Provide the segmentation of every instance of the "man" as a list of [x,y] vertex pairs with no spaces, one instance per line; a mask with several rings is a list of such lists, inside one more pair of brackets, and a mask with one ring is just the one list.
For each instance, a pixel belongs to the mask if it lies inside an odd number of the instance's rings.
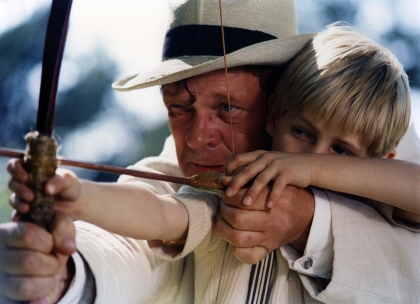
[[[392,257],[397,256],[406,263],[415,263],[413,252],[419,248],[417,239],[409,232],[391,226],[373,210],[369,210],[370,218],[361,218],[355,228],[353,221],[369,208],[351,200],[352,210],[337,195],[315,197],[316,207],[314,212],[314,197],[305,190],[290,188],[281,204],[267,212],[240,210],[224,205],[217,223],[219,233],[236,246],[236,255],[246,260],[252,260],[252,249],[239,249],[244,247],[261,246],[271,250],[287,244],[294,244],[282,248],[283,257],[277,255],[278,266],[274,268],[272,280],[281,280],[284,294],[298,294],[298,297],[288,297],[289,302],[315,302],[314,297],[321,301],[336,301],[340,300],[382,302],[398,300],[389,277],[383,281],[378,280],[384,271],[393,270]],[[165,303],[189,303],[194,301],[194,275],[194,256],[188,256],[183,260],[170,263],[153,254],[147,243],[122,238],[85,223],[76,223],[78,253],[67,259],[74,249],[74,226],[71,220],[59,214],[50,234],[31,224],[8,223],[0,227],[0,278],[1,302],[43,299],[47,302],[56,302],[60,298],[69,303],[77,302],[82,294],[84,303],[96,299],[96,303],[134,303],[138,302]],[[173,143],[168,141],[160,157],[143,160],[135,168],[144,168],[169,174],[190,175],[215,169],[223,171],[223,165],[231,156],[228,110],[220,50],[211,50],[217,39],[211,39],[218,29],[217,5],[206,1],[188,1],[175,11],[175,18],[166,40],[162,65],[154,72],[131,77],[114,84],[117,90],[130,90],[159,84],[163,85],[163,98],[168,110],[169,122],[176,150],[177,160],[173,159]],[[293,1],[251,1],[231,4],[224,8],[224,21],[227,41],[247,43],[233,46],[227,57],[229,67],[248,65],[280,65],[289,59],[310,39],[310,35],[296,36]],[[263,144],[267,96],[255,81],[254,73],[244,69],[232,69],[228,75],[231,88],[234,139],[236,154],[261,148]],[[12,201],[16,207],[21,200],[31,200],[31,192],[22,185],[26,177],[19,162],[15,160],[7,167],[14,178],[9,187],[20,195]],[[352,236],[366,233],[362,226],[368,224],[381,246],[358,240]],[[172,193],[180,187],[164,183],[148,182],[149,187],[158,193]],[[334,241],[334,275],[331,282],[322,278],[331,277],[331,244],[326,236],[331,229],[331,221]],[[52,180],[46,190],[51,194],[57,193],[65,184],[65,180]],[[376,255],[379,248],[389,268],[377,269]],[[197,41],[183,41],[201,31],[205,32],[204,39]],[[403,268],[409,278],[418,279],[415,269]],[[395,246],[387,252],[382,246],[384,238]],[[318,254],[320,244],[325,246],[330,255]],[[377,290],[377,286],[391,283],[387,290]],[[258,271],[250,267],[249,282]],[[306,246],[309,230],[313,246]],[[354,250],[362,255],[355,264]],[[131,178],[123,177],[121,182],[133,182]],[[399,269],[393,277],[400,279]],[[304,274],[288,269],[287,261],[290,267]],[[73,278],[75,283],[67,289]],[[161,245],[150,243],[151,247]],[[248,293],[253,291],[251,284]],[[258,16],[252,17],[258,11]]]

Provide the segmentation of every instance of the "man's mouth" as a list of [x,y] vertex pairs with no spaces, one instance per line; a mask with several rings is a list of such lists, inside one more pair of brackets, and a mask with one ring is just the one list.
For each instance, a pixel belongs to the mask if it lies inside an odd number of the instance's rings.
[[191,163],[193,167],[194,167],[196,171],[200,173],[212,171],[216,171],[223,172],[224,170],[224,165],[207,165],[209,164],[202,165],[204,164]]

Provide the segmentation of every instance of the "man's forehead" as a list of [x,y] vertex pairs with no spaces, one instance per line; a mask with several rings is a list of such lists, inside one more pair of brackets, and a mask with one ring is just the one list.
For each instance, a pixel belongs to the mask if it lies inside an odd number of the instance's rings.
[[[181,84],[184,84],[193,80],[204,78],[216,78],[221,77],[225,79],[226,79],[226,72],[224,69],[220,69],[198,75],[187,78],[184,79],[174,83],[171,83],[162,85],[162,88],[169,87],[177,87]],[[241,67],[232,67],[234,68],[229,68],[227,72],[229,74],[227,75],[236,74],[251,74],[250,72]]]

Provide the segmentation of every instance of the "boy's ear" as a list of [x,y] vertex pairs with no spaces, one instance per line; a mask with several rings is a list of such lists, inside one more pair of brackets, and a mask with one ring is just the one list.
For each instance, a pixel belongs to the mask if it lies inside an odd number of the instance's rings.
[[275,126],[275,115],[273,107],[275,101],[274,98],[274,94],[271,94],[269,98],[268,105],[269,105],[268,109],[268,114],[266,124],[266,132],[272,137],[273,137]]
[[397,153],[395,149],[393,149],[384,156],[382,157],[385,158],[391,159],[395,158]]

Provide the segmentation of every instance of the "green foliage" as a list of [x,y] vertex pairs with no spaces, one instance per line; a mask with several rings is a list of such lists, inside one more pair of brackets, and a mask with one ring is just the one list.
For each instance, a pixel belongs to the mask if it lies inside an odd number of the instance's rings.
[[2,185],[1,184],[0,191],[0,223],[2,223],[10,221],[12,210],[12,209],[9,204],[8,200],[10,195],[10,191]]
[[23,148],[24,143],[23,137],[35,123],[36,114],[36,110],[31,100],[26,84],[26,80],[29,72],[41,62],[48,13],[45,11],[36,15],[26,22],[0,36],[0,128],[2,131],[0,137],[0,145],[10,147]]

